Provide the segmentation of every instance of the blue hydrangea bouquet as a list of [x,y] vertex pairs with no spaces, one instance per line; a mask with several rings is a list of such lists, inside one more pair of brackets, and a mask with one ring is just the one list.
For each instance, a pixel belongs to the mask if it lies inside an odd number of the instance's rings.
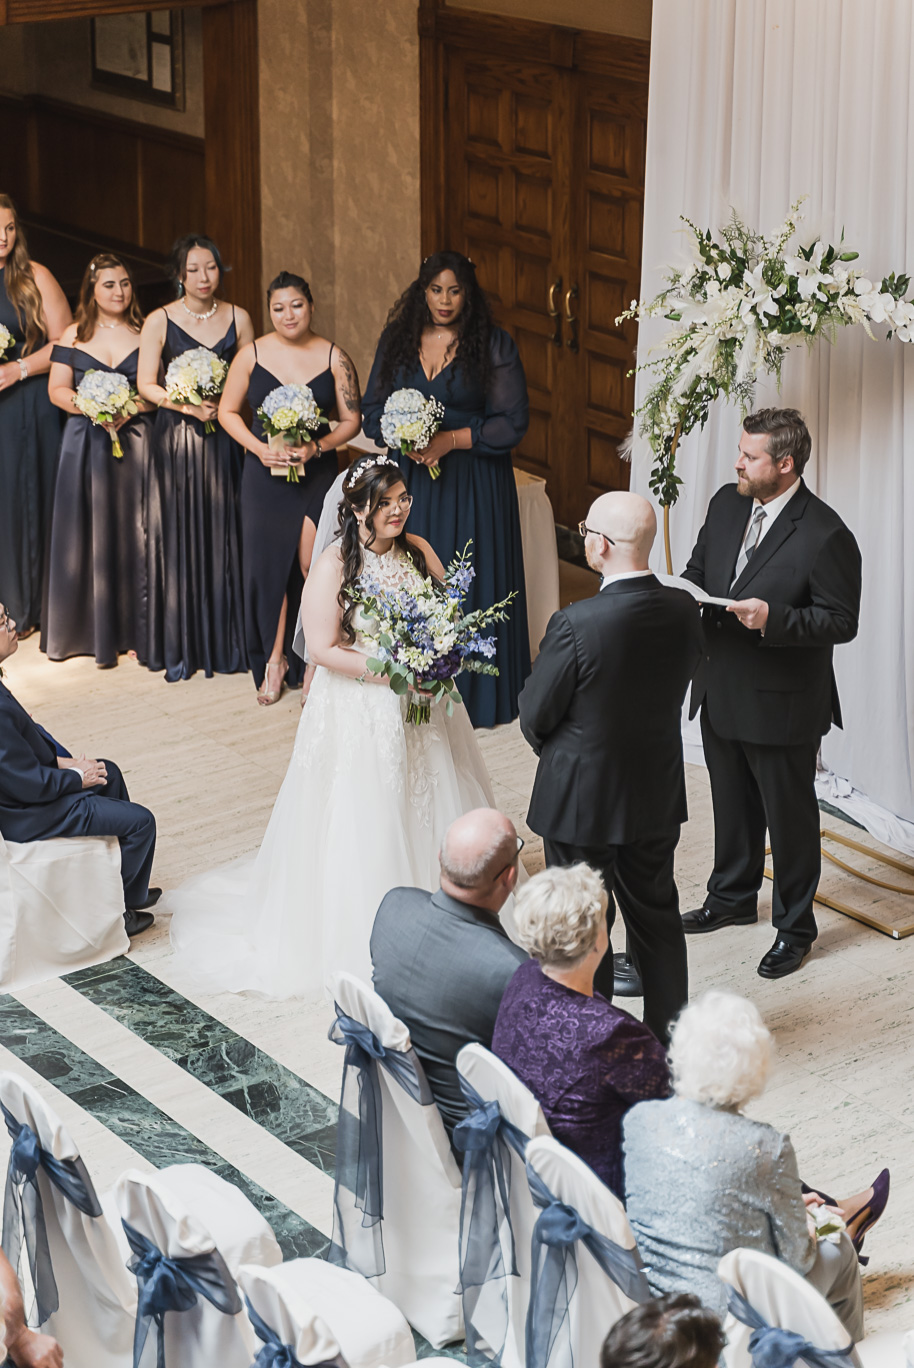
[[[204,400],[218,397],[222,392],[228,372],[228,364],[208,347],[200,346],[181,353],[169,363],[165,377],[165,387],[169,401],[176,404],[200,405]],[[209,418],[204,424],[205,432],[210,435],[215,432],[215,422]]]
[[[295,383],[277,387],[267,395],[257,413],[268,436],[271,449],[276,450],[284,446],[301,447],[322,424],[323,418],[309,385]],[[285,471],[287,482],[298,483],[304,468],[303,461],[288,465]],[[271,473],[280,477],[284,470],[272,466]]]
[[455,681],[461,670],[496,676],[499,670],[491,661],[496,652],[495,638],[481,634],[488,625],[507,619],[507,607],[516,596],[516,591],[491,607],[464,614],[463,606],[468,588],[474,577],[469,541],[448,567],[443,584],[427,576],[415,588],[409,585],[386,591],[364,574],[356,588],[347,590],[348,597],[360,606],[368,625],[366,633],[377,640],[377,653],[366,661],[368,672],[389,677],[391,690],[399,696],[421,693],[432,698],[409,698],[406,723],[423,724],[430,720],[432,702],[444,698],[447,714],[452,715],[455,703],[462,703]]
[[[119,418],[130,417],[138,412],[138,394],[123,374],[109,371],[89,370],[82,379],[74,394],[74,404],[93,424],[105,426],[112,424]],[[117,431],[112,431],[111,435],[113,456],[120,460],[124,453]]]
[[6,353],[13,348],[15,340],[11,332],[2,324],[0,324],[0,364],[6,360]]
[[[386,401],[380,423],[382,438],[389,449],[398,450],[404,455],[425,450],[431,439],[440,428],[445,408],[436,398],[424,396],[418,389],[403,388],[392,393]],[[427,468],[431,477],[436,480],[442,472],[438,463]]]

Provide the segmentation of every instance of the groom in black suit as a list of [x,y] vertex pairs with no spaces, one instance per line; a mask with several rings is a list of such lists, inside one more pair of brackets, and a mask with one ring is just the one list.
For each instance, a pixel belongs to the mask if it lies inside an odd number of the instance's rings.
[[[687,957],[674,876],[674,854],[687,813],[681,734],[681,712],[688,685],[703,652],[699,609],[688,593],[660,585],[647,566],[657,527],[652,505],[636,494],[616,491],[598,498],[581,527],[589,564],[604,577],[600,593],[554,614],[519,702],[521,730],[540,758],[527,821],[543,838],[548,866],[587,862],[601,874],[609,896],[608,923],[612,925],[617,900],[625,922],[631,953],[643,981],[644,1021],[662,1041],[668,1040],[669,1024],[688,999]],[[613,993],[613,955],[609,951],[596,972],[594,986],[609,999]]]
[[[161,890],[148,887],[157,836],[153,813],[129,800],[126,786],[118,767],[109,761],[70,757],[27,713],[0,681],[0,832],[8,842],[25,843],[57,837],[117,836],[121,849],[121,868],[126,907],[125,924],[128,935],[135,935],[152,925],[154,918],[148,909],[158,900]],[[18,649],[16,625],[0,603],[0,664]]]
[[805,421],[796,410],[771,408],[745,418],[736,465],[738,483],[724,486],[713,498],[684,576],[711,595],[737,600],[728,608],[705,607],[706,656],[692,688],[692,716],[701,707],[702,740],[711,783],[715,828],[715,861],[703,907],[684,914],[684,930],[694,934],[757,921],[757,896],[763,877],[766,825],[769,832],[774,870],[772,916],[777,938],[758,966],[760,976],[776,979],[799,969],[818,932],[812,906],[820,872],[820,820],[814,785],[819,742],[832,723],[842,725],[832,661],[834,645],[851,641],[857,633],[861,588],[861,556],[854,537],[836,513],[810,491],[801,477],[812,447]]

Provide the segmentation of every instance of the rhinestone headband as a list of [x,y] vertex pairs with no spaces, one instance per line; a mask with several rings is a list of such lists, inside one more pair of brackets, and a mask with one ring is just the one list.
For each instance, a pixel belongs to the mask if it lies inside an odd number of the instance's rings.
[[345,488],[351,489],[364,474],[371,468],[389,465],[399,468],[397,461],[385,454],[378,454],[361,461],[354,466],[348,478],[345,482]]

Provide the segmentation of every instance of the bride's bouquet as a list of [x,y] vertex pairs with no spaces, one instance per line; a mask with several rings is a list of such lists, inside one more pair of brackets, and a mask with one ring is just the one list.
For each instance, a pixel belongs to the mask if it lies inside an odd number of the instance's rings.
[[[433,397],[426,398],[419,390],[404,388],[392,393],[386,401],[380,423],[382,438],[389,449],[399,450],[403,455],[424,451],[432,438],[439,430],[445,410],[443,405]],[[440,464],[428,467],[431,478],[436,479],[441,475]]]
[[[123,374],[116,372],[88,370],[74,393],[74,405],[95,425],[108,425],[120,418],[134,416],[138,411],[138,394]],[[111,435],[113,456],[119,460],[123,457],[123,449],[118,434],[114,431]]]
[[[277,387],[267,395],[257,413],[268,436],[268,445],[275,451],[287,446],[298,447],[311,438],[311,434],[321,427],[323,418],[309,385],[294,383]],[[289,465],[286,471],[286,481],[298,483],[304,468],[303,461]],[[282,476],[282,470],[273,466],[271,470],[272,475]]]
[[6,360],[6,353],[14,347],[15,340],[11,332],[2,324],[0,324],[0,364]]
[[469,555],[471,541],[448,567],[443,584],[429,578],[394,589],[384,589],[363,575],[358,585],[346,590],[349,598],[360,605],[369,623],[368,633],[378,640],[377,655],[366,660],[368,672],[389,677],[391,690],[398,695],[422,693],[432,695],[431,699],[409,698],[406,722],[422,725],[430,720],[431,702],[444,699],[448,716],[452,715],[455,703],[462,703],[455,681],[461,670],[497,676],[499,671],[491,661],[497,650],[494,637],[481,634],[491,624],[507,619],[506,607],[516,596],[516,591],[492,607],[465,614],[463,608],[467,590],[475,574]]
[[[198,406],[205,400],[218,397],[222,392],[228,372],[228,364],[208,347],[200,346],[181,353],[169,363],[165,377],[165,387],[168,399],[171,403]],[[215,433],[215,422],[209,418],[204,425],[206,434]]]

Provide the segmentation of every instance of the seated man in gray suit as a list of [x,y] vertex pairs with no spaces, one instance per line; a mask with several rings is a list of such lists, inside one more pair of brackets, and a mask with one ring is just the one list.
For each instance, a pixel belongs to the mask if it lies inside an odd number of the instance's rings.
[[395,888],[386,895],[376,915],[370,942],[374,988],[408,1029],[449,1135],[468,1112],[458,1082],[455,1059],[462,1046],[475,1041],[490,1049],[496,1016],[505,988],[519,965],[528,959],[526,953],[506,936],[497,915],[516,886],[522,845],[511,822],[496,810],[476,809],[459,818],[448,829],[439,854],[441,873],[439,890],[433,893],[414,888]]

